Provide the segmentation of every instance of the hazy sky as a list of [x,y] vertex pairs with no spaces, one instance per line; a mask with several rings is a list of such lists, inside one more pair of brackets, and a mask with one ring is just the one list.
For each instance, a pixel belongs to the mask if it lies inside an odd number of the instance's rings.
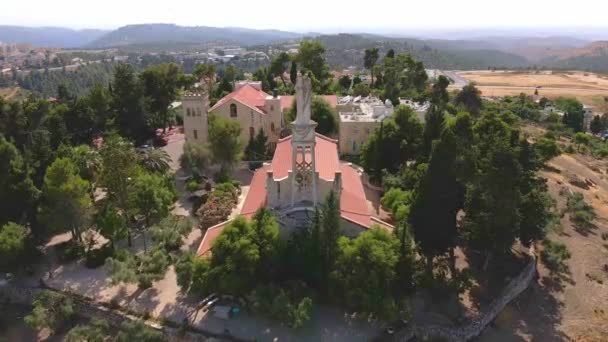
[[608,0],[511,0],[507,1],[487,0],[379,0],[372,1],[342,0],[230,0],[226,1],[216,0],[155,0],[141,1],[119,0],[85,1],[79,0],[3,0],[0,12],[0,24],[32,26],[59,26],[77,28],[115,28],[126,24],[145,23],[175,23],[180,25],[223,26],[234,26],[254,28],[272,28],[304,32],[313,31],[358,31],[396,33],[400,30],[443,28],[459,29],[489,27],[591,27],[608,26]]

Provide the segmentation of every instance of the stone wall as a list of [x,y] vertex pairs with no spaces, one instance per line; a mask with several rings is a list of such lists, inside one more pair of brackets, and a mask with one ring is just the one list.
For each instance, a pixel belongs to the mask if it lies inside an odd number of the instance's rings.
[[504,288],[499,297],[493,300],[491,304],[483,311],[478,318],[468,325],[461,327],[448,327],[437,325],[430,325],[410,327],[399,332],[397,340],[406,341],[414,336],[426,338],[438,338],[450,341],[468,341],[480,335],[483,331],[498,315],[505,307],[510,302],[526,290],[537,274],[537,259],[531,250],[531,257],[529,262],[519,275],[510,281],[508,285]]

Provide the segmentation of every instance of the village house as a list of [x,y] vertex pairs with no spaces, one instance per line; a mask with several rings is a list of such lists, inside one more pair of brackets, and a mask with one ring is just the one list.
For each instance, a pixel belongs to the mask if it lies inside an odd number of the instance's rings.
[[[311,118],[311,107],[312,97],[311,82],[308,77],[299,75],[296,87],[297,97],[297,116],[295,121],[290,124],[293,134],[278,140],[272,161],[265,164],[255,172],[241,210],[240,214],[250,220],[259,208],[266,207],[276,216],[281,228],[281,235],[287,238],[295,231],[308,225],[314,213],[314,208],[325,200],[328,194],[332,191],[338,196],[340,205],[341,228],[345,236],[354,237],[374,226],[392,230],[392,226],[374,217],[367,201],[359,170],[350,164],[339,160],[337,141],[315,132],[316,123]],[[229,220],[208,229],[197,251],[198,256],[208,256],[215,240],[230,221]]]

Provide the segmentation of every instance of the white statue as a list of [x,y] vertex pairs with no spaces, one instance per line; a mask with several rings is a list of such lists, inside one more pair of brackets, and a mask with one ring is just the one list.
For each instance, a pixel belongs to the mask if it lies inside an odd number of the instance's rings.
[[311,118],[312,90],[311,81],[309,77],[299,74],[297,77],[296,87],[297,103],[297,114],[296,119],[294,123],[297,125],[309,125]]

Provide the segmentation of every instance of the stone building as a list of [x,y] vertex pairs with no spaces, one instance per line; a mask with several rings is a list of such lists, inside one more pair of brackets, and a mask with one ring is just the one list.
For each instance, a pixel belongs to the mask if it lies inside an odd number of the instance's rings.
[[[354,237],[375,225],[392,231],[392,226],[374,217],[367,200],[361,179],[360,170],[350,164],[339,160],[337,141],[319,134],[315,132],[316,123],[311,118],[311,105],[312,99],[311,82],[308,77],[299,75],[296,87],[297,95],[297,113],[296,120],[290,124],[293,135],[278,140],[273,159],[270,163],[265,163],[254,175],[240,213],[250,219],[260,207],[268,207],[278,219],[283,236],[289,237],[293,231],[308,225],[314,212],[314,208],[325,200],[330,191],[334,191],[340,200],[341,228],[345,236]],[[211,250],[213,242],[230,221],[226,221],[208,229],[199,247],[197,254],[205,257]]]
[[[241,141],[245,147],[251,138],[256,136],[262,128],[267,136],[271,149],[275,146],[286,126],[284,120],[284,114],[292,105],[294,97],[289,95],[285,96],[278,95],[276,90],[271,96],[261,89],[261,82],[247,81],[241,81],[236,83],[234,91],[221,99],[210,108],[207,98],[202,91],[187,92],[182,98],[182,111],[184,119],[184,129],[187,141],[206,143],[208,136],[208,114],[211,113],[218,116],[238,121],[241,128]],[[333,95],[323,96],[327,102],[335,108],[337,103],[337,97]]]
[[376,127],[379,127],[381,122],[392,114],[394,109],[392,104],[388,99],[384,104],[380,99],[371,97],[363,98],[358,98],[346,97],[339,100],[339,151],[340,155],[356,155],[360,154],[362,145],[367,142]]

